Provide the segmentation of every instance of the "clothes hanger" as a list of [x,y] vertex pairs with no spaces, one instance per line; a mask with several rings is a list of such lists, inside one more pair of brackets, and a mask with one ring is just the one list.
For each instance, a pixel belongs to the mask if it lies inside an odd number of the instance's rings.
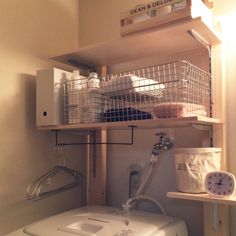
[[[60,160],[58,156],[57,157],[57,165],[55,166],[47,172],[38,178],[32,183],[29,185],[26,191],[26,198],[29,200],[39,200],[43,198],[43,197],[47,197],[75,187],[79,185],[80,185],[81,175],[78,171],[70,168],[66,167],[65,163],[65,159],[64,155],[63,155],[62,163],[60,163]],[[72,177],[73,181],[70,182],[61,186],[47,191],[43,191],[43,189],[47,186],[51,185],[55,176],[59,174],[60,173],[64,173]],[[57,151],[59,154],[63,153],[62,152],[62,147],[57,146]],[[60,158],[62,157],[62,155],[60,155]]]
[[[53,171],[49,177],[42,181],[40,183],[35,190],[34,195],[35,195],[35,199],[38,200],[42,198],[43,197],[49,196],[69,189],[77,186],[81,183],[80,182],[81,177],[79,172],[75,170],[69,168],[65,166],[56,166],[56,170],[54,172]],[[42,191],[42,189],[46,186],[50,185],[52,182],[52,178],[62,172],[68,174],[73,177],[73,181],[69,183],[48,191]]]

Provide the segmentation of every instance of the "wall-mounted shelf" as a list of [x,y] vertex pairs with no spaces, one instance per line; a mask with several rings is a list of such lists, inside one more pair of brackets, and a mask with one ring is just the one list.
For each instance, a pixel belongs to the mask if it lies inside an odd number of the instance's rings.
[[[155,27],[155,29],[133,34],[110,41],[80,48],[76,51],[56,56],[51,59],[62,63],[80,67],[85,66],[96,69],[103,66],[107,66],[110,73],[113,70],[126,70],[127,67],[136,68],[137,60],[141,65],[143,61],[151,59],[164,61],[182,54],[192,56],[192,52],[200,51],[204,51],[203,56],[195,58],[199,63],[207,64],[206,67],[211,73],[214,78],[212,81],[212,99],[214,105],[212,111],[213,117],[217,117],[221,119],[194,116],[196,117],[191,117],[167,119],[155,119],[134,121],[102,123],[78,124],[72,124],[52,126],[37,127],[41,130],[63,130],[67,131],[74,130],[92,130],[97,134],[96,142],[101,143],[107,143],[107,130],[112,129],[126,129],[130,126],[136,126],[139,128],[165,128],[188,127],[213,128],[210,133],[215,147],[222,147],[222,169],[227,169],[225,150],[226,145],[225,132],[225,125],[223,121],[225,117],[225,113],[223,108],[225,103],[224,96],[224,79],[222,79],[221,40],[218,34],[211,28],[202,21],[201,16],[193,19],[183,19],[170,24],[166,24],[160,27]],[[101,145],[96,150],[96,145],[89,145],[88,150],[88,158],[89,182],[88,203],[97,204],[105,204],[106,200],[105,196],[106,188],[106,173],[107,145]],[[224,204],[236,204],[236,196],[226,199],[220,199],[211,197],[205,194],[186,194],[174,192],[168,192],[167,196],[173,198],[201,201],[205,202],[204,207],[204,235],[211,236],[228,236],[228,213],[227,208],[219,214],[218,229],[212,229],[210,219],[210,210],[208,202],[220,202],[223,209]],[[101,170],[98,172],[90,172],[97,169]],[[207,47],[208,51],[203,50]],[[99,157],[95,162],[96,156]],[[210,61],[202,60],[204,58]]]
[[69,64],[88,65],[96,68],[104,65],[108,66],[151,56],[158,55],[158,57],[163,57],[167,55],[172,55],[175,53],[197,49],[202,47],[201,43],[188,33],[191,30],[195,32],[206,42],[211,45],[215,45],[221,43],[220,37],[202,21],[200,17],[189,20],[182,20],[175,23],[169,24],[149,32],[144,32],[137,34],[128,36],[107,42],[100,43],[95,45],[83,47],[77,51],[58,56],[51,58],[53,60],[61,62],[65,64]]
[[195,117],[172,118],[160,119],[138,120],[134,121],[114,122],[99,123],[79,124],[72,124],[53,126],[46,126],[38,127],[38,129],[43,130],[76,130],[74,129],[83,130],[108,129],[123,129],[128,127],[129,126],[136,126],[139,128],[162,128],[183,127],[188,127],[194,125],[206,125],[208,126],[214,124],[219,124],[222,122],[218,119],[198,116],[193,116]]
[[167,195],[167,197],[172,198],[188,200],[198,201],[207,202],[212,202],[216,203],[225,204],[236,205],[236,195],[231,196],[226,198],[218,198],[210,196],[207,194],[193,194],[178,192],[168,192]]

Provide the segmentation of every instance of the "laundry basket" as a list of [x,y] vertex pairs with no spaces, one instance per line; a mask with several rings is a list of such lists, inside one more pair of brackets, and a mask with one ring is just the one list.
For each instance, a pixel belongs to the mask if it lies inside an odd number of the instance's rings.
[[176,180],[177,190],[182,192],[191,193],[201,193],[205,192],[204,182],[206,174],[211,171],[220,170],[221,148],[181,148],[179,149],[175,149],[175,160]]

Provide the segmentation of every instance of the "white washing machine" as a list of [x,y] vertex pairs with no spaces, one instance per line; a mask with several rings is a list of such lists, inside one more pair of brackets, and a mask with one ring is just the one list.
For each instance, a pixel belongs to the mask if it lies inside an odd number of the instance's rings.
[[157,214],[133,210],[129,212],[124,212],[123,210],[116,208],[101,206],[87,206],[52,216],[27,226],[21,229],[11,233],[5,236],[25,236],[29,235],[34,236],[71,236],[75,235],[82,236],[188,236],[186,225],[183,220]]

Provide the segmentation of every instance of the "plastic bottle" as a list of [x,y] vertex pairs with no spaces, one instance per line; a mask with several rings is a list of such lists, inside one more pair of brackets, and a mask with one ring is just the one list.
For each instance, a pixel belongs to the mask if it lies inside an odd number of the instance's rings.
[[78,70],[73,70],[71,79],[73,88],[76,89],[81,89],[82,87],[82,82],[80,76],[80,71]]
[[81,97],[82,83],[79,70],[74,70],[72,73],[71,80],[67,82],[67,92],[68,100],[67,109],[68,123],[80,123],[81,121]]
[[100,87],[100,81],[98,77],[98,74],[94,72],[92,72],[89,74],[88,83],[88,88],[91,90],[95,89],[99,89]]
[[89,123],[100,122],[101,120],[102,99],[102,98],[100,90],[100,81],[98,77],[98,74],[94,72],[92,72],[89,74],[88,83],[88,88],[84,94],[84,102],[83,107],[82,122],[85,123]]

